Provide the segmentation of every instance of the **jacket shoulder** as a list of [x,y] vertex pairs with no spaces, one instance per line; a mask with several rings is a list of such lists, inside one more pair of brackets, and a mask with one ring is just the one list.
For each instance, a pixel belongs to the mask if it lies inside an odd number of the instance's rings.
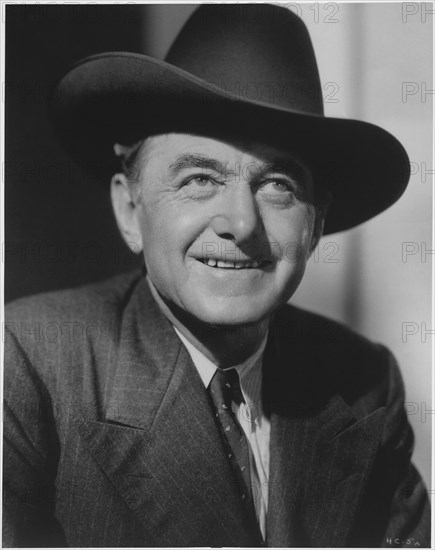
[[85,285],[72,289],[45,293],[16,300],[5,307],[4,341],[5,347],[4,371],[5,375],[5,395],[10,402],[19,401],[22,394],[34,395],[49,393],[53,402],[64,402],[76,395],[82,379],[104,381],[110,374],[119,344],[120,328],[126,306],[133,291],[141,277],[141,271],[116,276],[102,282]]
[[381,346],[355,331],[343,323],[313,312],[291,305],[285,305],[278,313],[276,317],[278,329],[283,336],[297,338],[304,343],[314,342],[317,348],[328,345],[330,352],[335,351],[341,353],[349,352],[378,353]]
[[21,323],[78,322],[84,322],[99,319],[107,319],[115,315],[124,308],[132,290],[141,276],[140,270],[115,276],[100,282],[84,285],[70,289],[42,293],[14,300],[5,306],[5,326],[14,332],[14,324]]
[[294,306],[288,305],[279,311],[275,322],[280,340],[286,343],[288,354],[292,357],[292,346],[297,349],[302,361],[310,366],[311,378],[316,378],[329,385],[342,396],[347,403],[359,409],[361,414],[388,402],[394,393],[403,399],[404,393],[402,377],[395,358],[385,346],[371,340],[339,322]]

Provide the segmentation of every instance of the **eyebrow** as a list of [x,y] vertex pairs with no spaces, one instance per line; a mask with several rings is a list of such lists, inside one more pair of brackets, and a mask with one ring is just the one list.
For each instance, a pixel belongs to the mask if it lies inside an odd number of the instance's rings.
[[273,162],[265,163],[265,164],[261,171],[262,174],[269,173],[280,173],[285,174],[289,176],[294,177],[299,181],[304,182],[309,176],[309,171],[300,163],[294,159],[281,159]]
[[[176,160],[170,164],[169,169],[170,177],[174,178],[182,171],[186,169],[195,168],[214,171],[223,174],[236,173],[235,170],[228,171],[225,164],[215,159],[199,154],[182,154],[176,158]],[[266,163],[251,163],[258,166],[258,170],[253,171],[252,175],[255,179],[269,173],[282,173],[295,178],[296,182],[305,186],[309,177],[307,169],[295,159],[278,159],[278,160]]]
[[191,168],[209,169],[221,173],[225,173],[225,166],[219,161],[202,155],[188,154],[182,154],[175,161],[170,164],[169,169],[169,173],[171,177],[175,177],[183,170]]

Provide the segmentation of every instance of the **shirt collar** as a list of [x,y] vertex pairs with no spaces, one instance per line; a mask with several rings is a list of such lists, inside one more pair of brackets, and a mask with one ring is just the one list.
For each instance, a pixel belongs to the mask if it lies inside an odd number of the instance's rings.
[[[267,340],[267,332],[259,347],[254,354],[249,357],[242,363],[234,366],[239,376],[240,386],[245,403],[248,410],[247,413],[252,422],[259,422],[261,418],[262,414],[262,359]],[[200,351],[174,326],[173,328],[188,351],[197,370],[206,388],[208,387],[218,367],[207,357]]]
[[[241,390],[246,404],[252,409],[252,421],[260,419],[262,412],[262,359],[267,340],[268,332],[267,331],[258,349],[249,357],[243,362],[234,366],[239,376]],[[171,319],[168,318],[172,325],[174,330],[186,348],[206,388],[208,387],[218,367],[189,341],[173,323]],[[162,300],[149,277],[147,275],[147,281],[151,290],[151,293],[164,314],[166,308],[162,307]]]
[[[218,367],[207,357],[199,350],[180,332],[178,328],[174,326],[173,328],[187,349],[193,361],[197,367],[200,376],[207,389]],[[249,377],[249,373],[252,369],[261,368],[261,362],[260,360],[264,351],[267,339],[267,332],[259,347],[254,354],[249,357],[243,362],[230,368],[235,368],[238,374],[243,393],[243,381]]]

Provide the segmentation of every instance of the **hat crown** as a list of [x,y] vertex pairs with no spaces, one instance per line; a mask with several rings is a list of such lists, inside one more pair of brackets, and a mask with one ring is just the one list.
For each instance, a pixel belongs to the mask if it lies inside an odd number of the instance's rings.
[[310,36],[302,20],[288,9],[268,4],[228,4],[224,5],[203,5],[198,8],[183,27],[166,56],[166,61],[218,87],[221,92],[243,100],[259,101],[294,110],[323,115],[323,104],[319,74]]
[[171,132],[194,133],[205,135],[243,136],[247,139],[277,145],[301,157],[315,172],[316,182],[332,191],[333,198],[325,223],[325,234],[354,227],[386,209],[402,195],[410,176],[409,159],[401,144],[389,133],[369,123],[324,117],[320,81],[311,40],[303,22],[288,9],[265,4],[220,4],[200,6],[186,24],[175,41],[165,61],[130,52],[104,52],[79,61],[59,79],[50,98],[50,118],[60,138],[68,150],[103,181],[108,181],[118,167],[113,161],[113,143],[130,144],[151,135]]

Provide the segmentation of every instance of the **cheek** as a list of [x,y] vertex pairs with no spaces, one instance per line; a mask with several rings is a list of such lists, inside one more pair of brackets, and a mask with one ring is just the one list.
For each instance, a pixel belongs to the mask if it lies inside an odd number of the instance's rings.
[[172,203],[165,204],[152,204],[142,210],[140,218],[140,224],[146,259],[156,261],[162,264],[171,264],[182,261],[186,252],[192,244],[204,230],[208,221],[203,219],[202,213],[193,208],[187,208],[183,205]]
[[285,253],[285,250],[292,250],[297,251],[298,257],[302,260],[303,258],[308,259],[312,240],[314,225],[314,208],[310,205],[305,204],[303,205],[296,205],[289,211],[270,217],[269,222],[266,226],[270,241],[277,242],[281,248],[281,252]]

